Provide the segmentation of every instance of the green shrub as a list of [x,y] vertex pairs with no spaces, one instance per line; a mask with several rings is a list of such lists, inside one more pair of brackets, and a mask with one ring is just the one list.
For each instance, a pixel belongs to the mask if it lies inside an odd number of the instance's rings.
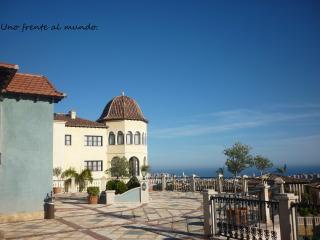
[[300,216],[304,217],[308,215],[309,213],[309,209],[306,207],[302,207],[298,210],[300,215]]
[[111,180],[107,182],[106,186],[106,190],[115,190],[115,194],[121,194],[128,190],[126,185],[123,181],[119,180]]
[[312,208],[311,210],[310,208],[310,212],[313,216],[317,216],[318,214],[318,212],[316,208]]
[[116,181],[118,180],[111,180],[107,182],[106,186],[106,190],[115,190],[116,188]]
[[138,187],[140,187],[140,183],[137,177],[136,176],[132,176],[129,181],[128,181],[126,185],[128,189],[128,190]]
[[87,189],[87,193],[91,196],[99,196],[100,191],[99,188],[100,187],[88,187]]

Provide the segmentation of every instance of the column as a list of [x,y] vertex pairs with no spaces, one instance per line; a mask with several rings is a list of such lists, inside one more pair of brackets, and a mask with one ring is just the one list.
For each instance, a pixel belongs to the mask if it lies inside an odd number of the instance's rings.
[[162,181],[162,191],[165,191],[166,189],[166,176],[164,175],[162,175],[161,181],[162,179],[161,183]]
[[216,233],[216,227],[215,216],[214,205],[212,210],[212,208],[210,198],[212,196],[217,195],[217,192],[213,190],[209,189],[203,191],[203,206],[204,226],[204,233],[206,237],[208,237],[212,236],[212,234]]
[[[263,204],[261,210],[260,208],[262,219],[263,222],[264,220],[266,224],[269,224],[271,220],[270,217],[270,211],[268,206],[266,205],[268,204]],[[270,186],[266,183],[262,184],[264,185],[260,185],[261,191],[261,200],[264,201],[269,201],[269,192]]]
[[295,213],[291,208],[291,203],[297,201],[298,197],[291,193],[287,193],[283,194],[279,194],[276,199],[279,200],[279,216],[280,230],[281,240],[295,240],[297,239],[296,232],[296,218]]
[[141,180],[140,195],[140,201],[142,204],[150,202],[149,201],[149,196],[148,185],[148,181],[146,180]]

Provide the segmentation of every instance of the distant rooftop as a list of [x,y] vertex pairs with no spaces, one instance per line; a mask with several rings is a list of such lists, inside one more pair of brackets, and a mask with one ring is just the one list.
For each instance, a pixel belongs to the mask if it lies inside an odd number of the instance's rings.
[[54,120],[57,121],[63,121],[67,122],[65,124],[66,127],[77,127],[96,128],[108,128],[104,123],[100,123],[93,121],[77,117],[75,113],[74,114],[74,118],[72,118],[72,113],[70,112],[66,114],[62,113],[55,113],[54,116]]

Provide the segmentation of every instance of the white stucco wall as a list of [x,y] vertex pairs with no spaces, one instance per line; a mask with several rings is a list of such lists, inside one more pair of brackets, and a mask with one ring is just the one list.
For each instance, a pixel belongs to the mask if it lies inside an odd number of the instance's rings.
[[[116,145],[108,145],[107,158],[107,163],[109,168],[111,165],[111,160],[115,157],[125,157],[129,160],[132,156],[138,158],[140,167],[145,164],[148,165],[148,155],[147,142],[144,144],[142,144],[142,139],[140,145],[132,144],[130,145],[126,144],[126,135],[130,130],[133,134],[133,142],[134,140],[134,135],[138,130],[142,136],[143,132],[147,137],[147,123],[142,121],[128,120],[120,120],[118,121],[109,121],[106,123],[109,128],[107,129],[108,135],[112,131],[116,136]],[[117,135],[118,131],[122,131],[125,136],[125,145],[117,145]],[[144,159],[147,161],[144,163]]]
[[[124,120],[119,121],[108,121],[106,124],[109,128],[96,128],[74,127],[65,127],[65,122],[61,121],[54,121],[53,134],[54,139],[53,154],[53,167],[61,167],[65,170],[71,167],[75,168],[79,172],[83,170],[85,166],[84,164],[86,160],[96,161],[103,160],[103,171],[95,172],[97,171],[92,172],[94,178],[100,178],[105,175],[104,171],[110,168],[111,164],[111,160],[115,157],[125,157],[129,160],[132,156],[138,158],[140,167],[145,164],[148,165],[148,157],[147,142],[142,145],[142,139],[140,145],[133,144],[128,146],[126,143],[126,135],[130,130],[133,134],[133,142],[134,140],[134,135],[138,130],[142,136],[143,132],[147,137],[147,123],[142,121]],[[103,146],[85,146],[85,135],[102,136],[103,138]],[[122,131],[124,134],[125,145],[117,145],[117,135],[118,131]],[[109,145],[108,137],[111,130],[116,136],[116,145]],[[72,135],[72,142],[71,146],[65,146],[65,135]]]
[[[63,123],[56,121],[54,123],[54,139],[53,166],[55,167],[60,166],[65,170],[71,167],[75,168],[79,172],[83,170],[85,166],[85,161],[103,161],[103,171],[93,171],[92,173],[94,178],[100,178],[105,175],[104,172],[107,168],[107,152],[107,129],[103,128],[96,128],[74,127],[65,127]],[[85,135],[102,136],[103,139],[102,146],[85,146]],[[65,145],[65,135],[72,135],[72,142],[71,146]]]

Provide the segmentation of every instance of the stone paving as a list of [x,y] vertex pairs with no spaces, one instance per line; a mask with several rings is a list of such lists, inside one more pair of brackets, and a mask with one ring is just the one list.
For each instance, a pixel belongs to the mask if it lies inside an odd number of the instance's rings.
[[143,239],[162,240],[177,239],[204,239],[203,234],[202,196],[200,193],[186,192],[150,192],[150,203],[142,205],[134,204],[116,204],[108,206],[100,204],[96,205],[88,205],[82,197],[58,197],[55,203],[55,219],[51,220],[38,220],[23,222],[0,224],[0,231],[5,239],[107,239]]

